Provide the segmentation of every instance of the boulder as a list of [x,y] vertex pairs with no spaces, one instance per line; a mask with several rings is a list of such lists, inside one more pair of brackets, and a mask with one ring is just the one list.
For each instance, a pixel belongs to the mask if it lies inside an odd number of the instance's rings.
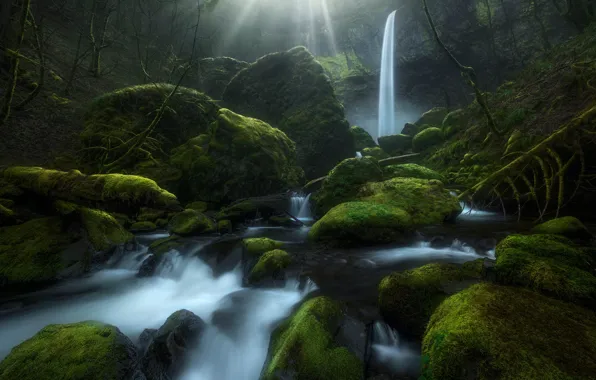
[[135,232],[151,232],[156,230],[157,228],[156,224],[152,222],[148,221],[138,221],[140,222],[133,223],[130,227],[130,231]]
[[31,338],[17,346],[10,353],[0,364],[0,380],[12,380],[16,379],[27,380],[50,379],[94,380],[103,380],[107,379],[122,380],[141,379],[143,375],[138,372],[138,366],[136,350],[134,344],[114,326],[92,321],[58,325],[48,325]]
[[423,114],[414,124],[419,127],[426,124],[435,125],[442,125],[443,121],[449,112],[447,108],[443,107],[435,107],[428,111]]
[[274,285],[284,286],[286,278],[285,274],[285,270],[291,263],[291,256],[286,252],[280,249],[276,249],[264,253],[259,259],[255,266],[251,270],[247,281],[251,284],[262,284],[266,280]]
[[454,135],[458,132],[466,129],[470,116],[466,110],[462,109],[458,109],[447,114],[442,122],[442,128],[446,139]]
[[287,51],[266,55],[239,72],[227,86],[223,95],[224,104],[237,112],[263,120],[285,132],[296,144],[298,163],[304,170],[308,179],[321,177],[343,159],[354,156],[354,141],[349,129],[349,125],[345,118],[343,107],[337,99],[332,86],[323,68],[304,47],[297,47]]
[[258,257],[263,254],[263,253],[281,248],[284,244],[282,242],[273,240],[268,238],[248,238],[243,240],[243,245],[247,254],[251,257]]
[[391,156],[396,156],[404,153],[412,149],[412,136],[401,134],[397,135],[383,136],[378,138],[379,146],[386,152]]
[[182,309],[170,315],[164,324],[154,333],[150,342],[142,358],[142,368],[144,373],[148,380],[158,380],[176,377],[182,369],[188,356],[188,350],[195,348],[206,328],[206,323],[200,318],[190,311]]
[[474,285],[444,300],[432,315],[423,340],[423,377],[428,379],[591,379],[596,371],[596,316],[594,312],[523,289],[482,283]]
[[189,83],[190,87],[196,86],[197,89],[214,99],[221,99],[225,88],[234,76],[241,70],[251,65],[247,62],[241,61],[228,57],[210,57],[198,60],[198,80],[194,83]]
[[360,127],[356,126],[352,126],[350,129],[350,133],[352,134],[354,140],[355,146],[356,151],[361,151],[366,148],[373,148],[377,146],[377,145],[369,133],[364,129]]
[[588,241],[593,238],[593,236],[583,223],[578,219],[571,216],[556,218],[536,226],[530,232],[537,234],[552,234],[564,236],[570,239],[584,241]]
[[444,182],[444,177],[440,174],[433,170],[417,164],[400,164],[396,165],[390,165],[383,168],[384,179],[389,179],[398,177],[415,178],[431,180],[438,180]]
[[414,124],[410,123],[406,123],[404,126],[404,127],[401,132],[401,134],[407,135],[412,137],[416,135],[418,131],[418,127]]
[[444,137],[443,132],[440,128],[434,127],[430,127],[423,130],[414,136],[412,143],[412,147],[415,152],[420,152],[425,150],[438,144],[443,141]]
[[388,153],[385,152],[382,148],[378,147],[374,147],[372,148],[366,148],[361,151],[361,154],[365,157],[372,157],[378,160],[384,159],[390,157]]
[[215,232],[216,228],[215,223],[210,218],[199,212],[191,209],[187,209],[175,215],[174,215],[170,221],[168,228],[171,233],[184,236]]

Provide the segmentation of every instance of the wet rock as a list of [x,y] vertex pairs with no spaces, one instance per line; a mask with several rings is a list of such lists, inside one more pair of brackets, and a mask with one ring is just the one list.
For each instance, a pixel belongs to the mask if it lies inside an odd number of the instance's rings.
[[406,123],[403,128],[401,133],[405,135],[414,136],[418,131],[418,129],[416,125],[411,123]]
[[287,252],[277,249],[265,253],[260,257],[258,261],[252,269],[247,280],[251,284],[266,287],[282,287],[285,285],[286,277],[285,271],[292,261],[291,257]]
[[233,339],[237,338],[241,332],[242,327],[247,314],[257,300],[258,294],[248,289],[244,289],[227,295],[220,303],[220,308],[213,313],[212,318],[212,324],[220,331]]
[[137,276],[138,277],[149,277],[153,276],[157,267],[159,262],[158,257],[154,254],[149,254],[143,261],[138,271]]
[[452,243],[444,236],[435,236],[430,239],[430,246],[435,249],[440,249],[449,247]]
[[564,236],[572,240],[585,241],[592,240],[593,236],[590,232],[580,220],[574,217],[569,216],[567,217],[556,218],[536,226],[532,230],[533,233],[538,234],[552,234]]
[[172,314],[160,328],[154,333],[153,338],[142,358],[142,368],[148,380],[160,380],[175,377],[183,367],[189,350],[196,346],[206,327],[205,322],[193,313],[187,310],[182,309]]
[[139,351],[142,355],[144,355],[147,349],[152,342],[158,330],[156,329],[145,329],[140,335],[138,339],[138,343]]
[[355,267],[365,269],[372,268],[376,267],[376,263],[373,261],[369,259],[361,259],[357,261],[354,264]]

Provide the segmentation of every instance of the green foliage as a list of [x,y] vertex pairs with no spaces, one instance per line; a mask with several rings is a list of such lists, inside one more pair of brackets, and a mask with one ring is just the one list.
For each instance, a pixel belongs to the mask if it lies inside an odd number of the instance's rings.
[[216,227],[213,221],[203,214],[195,210],[187,209],[175,215],[174,215],[170,221],[168,228],[171,233],[182,235],[196,235],[205,233],[216,232]]
[[593,312],[522,289],[498,286],[484,283],[475,285],[446,299],[434,312],[427,328],[423,343],[424,378],[430,380],[453,380],[465,378],[470,374],[479,379],[502,379],[519,380],[542,379],[588,379],[596,372],[596,317]]
[[433,179],[441,181],[445,181],[442,175],[433,170],[417,164],[400,164],[398,165],[390,165],[383,168],[384,178],[389,179],[399,177],[426,179],[430,180]]
[[286,377],[283,375],[291,373],[296,380],[360,380],[363,371],[362,362],[344,347],[337,345],[333,340],[334,334],[341,320],[342,312],[338,304],[334,301],[326,297],[318,297],[305,302],[295,314],[275,331],[272,338],[270,349],[272,356],[271,360],[265,369],[262,376],[262,380],[280,380]]
[[243,239],[243,244],[249,256],[256,257],[261,255],[266,252],[275,250],[280,248],[283,246],[283,242],[273,240],[268,238],[249,238],[247,239]]
[[291,262],[291,256],[286,252],[280,249],[276,249],[264,253],[259,259],[256,265],[252,269],[249,275],[249,283],[257,283],[262,280],[269,277],[275,278],[289,266]]
[[309,239],[316,241],[325,241],[340,245],[376,243],[386,243],[401,240],[412,230],[411,220],[407,212],[402,209],[387,205],[368,202],[347,202],[334,207],[313,225],[309,233]]
[[0,364],[0,380],[7,380],[19,379],[24,380],[54,379],[91,380],[124,380],[130,378],[135,369],[131,349],[132,344],[116,327],[92,321],[78,323],[59,325],[48,325],[31,338],[14,348],[11,352]]

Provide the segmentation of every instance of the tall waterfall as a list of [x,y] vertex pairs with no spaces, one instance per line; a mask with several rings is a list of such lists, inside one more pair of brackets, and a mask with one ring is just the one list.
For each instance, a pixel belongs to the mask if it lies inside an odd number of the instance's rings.
[[394,60],[395,50],[394,46],[395,24],[395,19],[396,11],[394,11],[388,16],[385,27],[383,41],[381,63],[381,70],[379,90],[378,119],[378,137],[396,134],[398,133],[396,126],[395,113],[395,89],[394,66]]

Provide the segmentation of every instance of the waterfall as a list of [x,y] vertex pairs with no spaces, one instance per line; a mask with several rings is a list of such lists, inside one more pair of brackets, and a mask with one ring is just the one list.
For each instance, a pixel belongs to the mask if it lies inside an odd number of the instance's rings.
[[394,46],[395,24],[395,19],[396,11],[394,11],[388,16],[385,27],[383,41],[381,63],[381,70],[379,90],[378,119],[378,137],[396,134],[398,133],[396,126],[395,113],[395,95],[394,58],[395,50]]
[[363,157],[361,153],[362,152],[356,152],[356,156],[355,156],[356,158],[361,159]]
[[300,194],[295,194],[291,197],[290,214],[294,216],[300,220],[305,221],[312,220],[313,218],[311,210],[310,199],[311,193],[305,196]]
[[372,347],[375,359],[380,365],[385,367],[395,373],[413,373],[417,372],[420,358],[417,351],[401,343],[397,332],[383,322],[376,321],[374,325]]

